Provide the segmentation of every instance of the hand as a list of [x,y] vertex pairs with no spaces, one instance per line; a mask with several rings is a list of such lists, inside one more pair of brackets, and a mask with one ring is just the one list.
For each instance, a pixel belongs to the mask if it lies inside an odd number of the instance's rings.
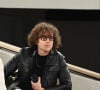
[[35,84],[32,80],[31,82],[32,88],[34,90],[44,90],[44,88],[42,88],[41,83],[41,79],[42,78],[38,77],[38,80]]

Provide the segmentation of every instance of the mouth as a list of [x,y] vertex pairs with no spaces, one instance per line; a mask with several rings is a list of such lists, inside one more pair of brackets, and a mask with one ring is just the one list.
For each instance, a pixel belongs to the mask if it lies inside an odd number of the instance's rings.
[[44,45],[47,47],[51,47],[51,45]]

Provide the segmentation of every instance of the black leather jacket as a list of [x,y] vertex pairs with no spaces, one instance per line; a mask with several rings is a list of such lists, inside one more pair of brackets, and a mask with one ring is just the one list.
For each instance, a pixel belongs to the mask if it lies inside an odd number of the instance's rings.
[[[45,89],[46,90],[71,90],[72,86],[70,74],[65,61],[64,58],[64,57],[59,51],[55,50],[51,50],[51,51],[48,57],[47,58],[47,59],[44,71],[43,72],[42,79],[42,83]],[[19,53],[10,60],[11,61],[7,63],[4,68],[5,74],[5,79],[6,79],[13,73],[18,69],[18,73],[17,78],[11,87],[19,87],[23,89],[21,90],[31,90],[33,89],[29,89],[28,84],[29,83],[27,83],[32,72],[32,70],[34,63],[33,65],[35,58],[34,59],[36,52],[37,51],[33,48],[28,48],[30,47],[26,48],[27,47],[23,48],[20,52],[21,53]],[[59,79],[59,83],[61,84],[57,85],[56,86],[57,81],[57,79]],[[10,89],[8,90],[12,90],[14,89]]]

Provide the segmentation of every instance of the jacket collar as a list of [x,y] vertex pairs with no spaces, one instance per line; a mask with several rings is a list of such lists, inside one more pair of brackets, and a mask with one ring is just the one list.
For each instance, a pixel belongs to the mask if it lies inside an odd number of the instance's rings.
[[[57,51],[54,49],[52,49],[49,54],[50,55],[55,55],[53,54]],[[32,56],[35,56],[37,52],[37,50],[36,48],[33,52]]]
[[[46,65],[51,65],[53,63],[51,63],[53,59],[52,59],[55,54],[57,51],[54,49],[52,49],[49,54],[47,58]],[[37,49],[35,49],[32,54],[32,55],[34,58],[37,53]]]

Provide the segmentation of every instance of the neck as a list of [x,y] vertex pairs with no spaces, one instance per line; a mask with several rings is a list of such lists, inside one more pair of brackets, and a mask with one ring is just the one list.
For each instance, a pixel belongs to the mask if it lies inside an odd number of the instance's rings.
[[41,56],[46,56],[50,53],[48,51],[38,50],[38,54]]

